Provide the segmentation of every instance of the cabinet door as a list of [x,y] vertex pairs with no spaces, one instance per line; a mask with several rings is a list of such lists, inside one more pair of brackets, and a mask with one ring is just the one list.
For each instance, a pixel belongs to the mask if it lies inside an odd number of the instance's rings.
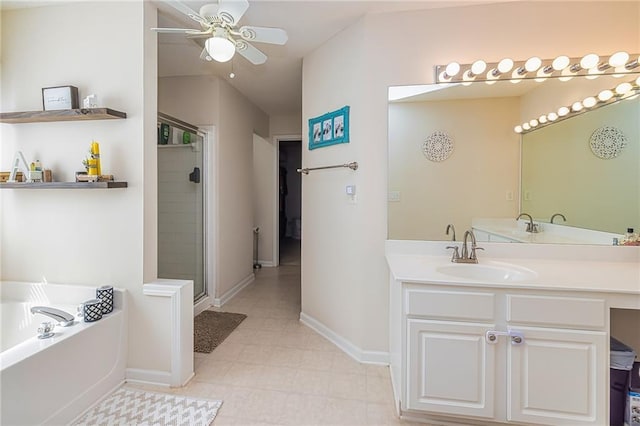
[[607,415],[607,354],[606,333],[601,332],[530,328],[517,328],[524,333],[524,342],[520,345],[509,345],[507,378],[508,382],[508,420],[522,422],[550,425],[603,425],[608,423]]
[[450,414],[467,415],[492,418],[494,415],[495,346],[485,343],[485,332],[496,327],[491,325],[408,319],[407,324],[408,365],[407,390],[407,409]]

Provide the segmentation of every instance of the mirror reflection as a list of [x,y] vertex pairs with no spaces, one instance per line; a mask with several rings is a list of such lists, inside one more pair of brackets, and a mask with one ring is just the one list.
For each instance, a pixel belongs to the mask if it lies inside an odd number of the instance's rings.
[[[479,239],[493,241],[554,243],[612,244],[615,237],[622,237],[628,228],[640,229],[640,123],[640,108],[637,96],[600,107],[587,108],[575,116],[522,135],[513,132],[516,125],[617,86],[620,82],[637,78],[637,74],[619,78],[608,76],[595,79],[577,78],[567,81],[552,79],[543,82],[523,81],[517,84],[502,81],[492,85],[481,83],[449,86],[437,85],[421,86],[417,94],[409,92],[417,87],[391,88],[389,106],[389,170],[388,237],[394,239],[438,240],[451,239],[445,232],[449,224],[454,225],[461,237],[466,229],[474,228]],[[527,232],[531,220],[538,232]],[[528,213],[532,218],[525,217],[515,221],[519,213]]]

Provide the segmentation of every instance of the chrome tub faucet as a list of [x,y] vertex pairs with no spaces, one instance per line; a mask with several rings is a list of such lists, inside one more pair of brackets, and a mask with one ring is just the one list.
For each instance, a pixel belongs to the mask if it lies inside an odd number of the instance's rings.
[[33,306],[30,310],[32,314],[42,314],[51,318],[59,322],[60,325],[64,327],[70,326],[74,324],[74,316],[62,310],[56,308],[44,306]]
[[566,222],[566,218],[563,214],[559,213],[556,213],[552,215],[550,221],[551,224],[554,224],[554,218],[557,216],[561,217],[564,222]]

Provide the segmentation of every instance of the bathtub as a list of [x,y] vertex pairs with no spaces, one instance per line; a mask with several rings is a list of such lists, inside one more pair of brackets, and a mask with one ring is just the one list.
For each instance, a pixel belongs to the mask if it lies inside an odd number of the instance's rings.
[[38,284],[5,281],[0,283],[0,303],[2,351],[0,355],[0,425],[67,424],[107,393],[124,382],[127,350],[127,318],[126,291],[114,289],[114,311],[93,324],[80,321],[69,327],[56,326],[54,338],[37,339],[37,329],[42,322],[54,320],[41,314],[31,314],[30,307],[40,305],[54,307],[75,314],[77,306],[84,301],[95,298],[96,287],[85,287],[72,285]]

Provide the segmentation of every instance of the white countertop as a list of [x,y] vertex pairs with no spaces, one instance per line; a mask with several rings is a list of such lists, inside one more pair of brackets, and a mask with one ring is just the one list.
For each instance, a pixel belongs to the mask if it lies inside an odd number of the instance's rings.
[[578,246],[555,246],[529,244],[479,243],[486,250],[478,252],[479,264],[500,266],[504,264],[535,271],[535,277],[515,282],[491,282],[457,277],[439,272],[438,268],[445,265],[451,265],[451,251],[445,248],[449,245],[461,246],[460,242],[395,241],[389,239],[386,246],[386,257],[392,276],[396,281],[416,283],[425,282],[438,284],[547,290],[559,290],[616,293],[640,296],[640,247]]
[[534,233],[525,232],[526,225],[528,221],[523,219],[517,220],[500,218],[496,219],[474,218],[471,226],[475,229],[523,243],[583,244],[594,244],[613,245],[613,238],[622,239],[623,235],[568,226],[561,224],[553,224],[534,221],[538,226],[540,232]]

